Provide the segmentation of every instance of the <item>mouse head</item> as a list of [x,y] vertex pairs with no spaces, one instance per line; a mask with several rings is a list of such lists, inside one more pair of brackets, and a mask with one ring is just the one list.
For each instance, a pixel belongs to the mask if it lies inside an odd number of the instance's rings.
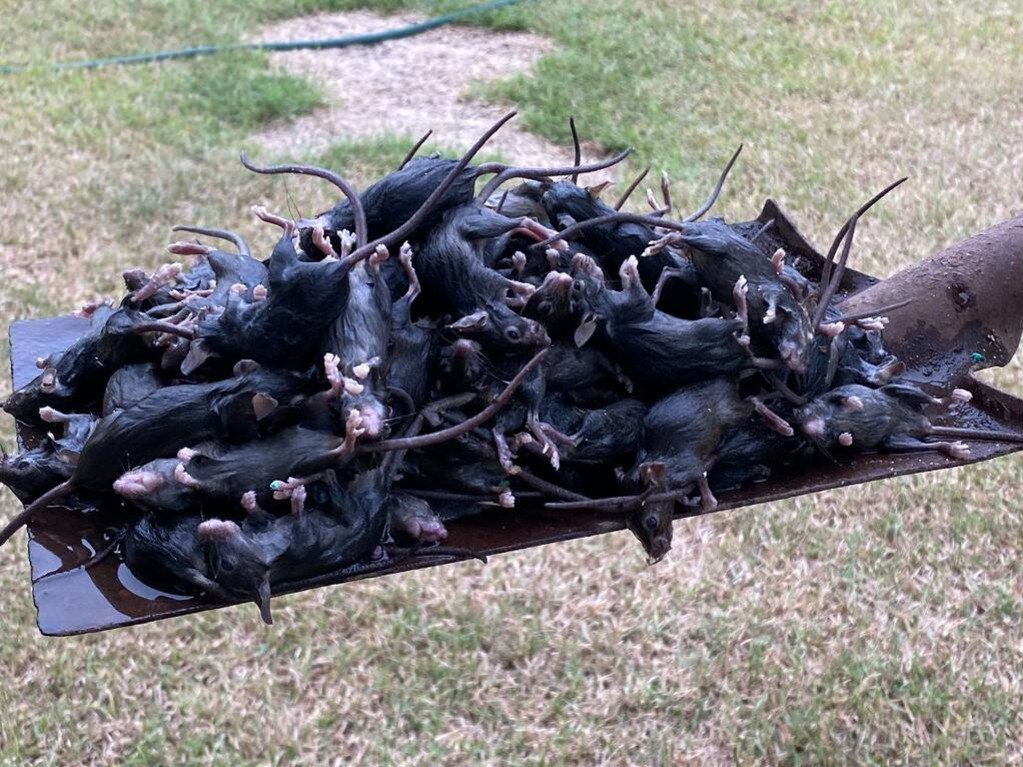
[[[640,542],[647,554],[649,564],[655,564],[670,552],[673,534],[674,501],[648,501],[631,510],[626,517],[626,526]],[[665,464],[660,462],[649,462],[640,465],[638,471],[640,480],[646,487],[646,493],[656,492],[665,488],[666,470]]]
[[462,390],[474,388],[481,384],[487,369],[487,362],[481,345],[476,341],[466,338],[462,338],[441,350],[439,366],[441,375],[451,386],[453,390]]
[[575,343],[581,347],[591,338],[597,327],[598,321],[606,319],[606,292],[603,271],[594,259],[585,254],[578,253],[572,257],[571,269],[572,283],[570,291],[572,301],[576,309],[579,321],[574,334]]
[[0,447],[0,483],[8,486],[22,502],[29,502],[45,492],[62,480],[70,476],[72,468],[69,464],[63,464],[58,453],[53,450],[52,446],[25,451],[16,455],[9,455]]
[[558,271],[551,271],[546,276],[543,282],[535,292],[530,295],[522,311],[524,317],[539,321],[552,336],[563,336],[570,334],[578,325],[581,316],[578,297],[573,290],[574,281],[571,274]]
[[366,440],[370,441],[384,438],[388,432],[388,413],[386,405],[376,396],[370,388],[365,387],[357,394],[349,394],[347,388],[340,398],[336,410],[339,422],[344,422],[352,410],[358,411],[361,421],[360,425]]
[[267,554],[252,537],[236,523],[229,520],[210,519],[201,522],[198,529],[199,539],[206,549],[212,579],[233,597],[253,599],[259,608],[262,618],[267,625],[273,623],[270,608],[270,562]]
[[593,187],[581,187],[569,181],[563,180],[555,182],[548,182],[545,186],[541,201],[551,221],[562,227],[577,221],[582,221],[616,212],[600,200],[600,193],[608,184],[603,184]]
[[806,372],[808,353],[814,337],[810,319],[805,310],[786,292],[783,297],[788,300],[779,301],[774,311],[774,330],[773,337],[780,356],[789,368],[798,373]]
[[822,447],[850,446],[857,433],[866,428],[875,430],[884,427],[880,420],[887,420],[884,413],[867,407],[877,396],[874,391],[866,387],[854,384],[836,388],[819,396],[797,411],[796,418],[805,434]]
[[77,393],[66,365],[62,365],[59,359],[56,364],[51,364],[49,360],[41,360],[36,364],[40,364],[42,372],[27,384],[11,394],[3,404],[3,409],[18,420],[30,422],[39,422],[39,409],[44,406],[50,406],[60,410],[68,410],[73,402]]
[[670,501],[648,503],[629,512],[625,521],[627,527],[641,543],[647,555],[648,564],[655,564],[665,557],[671,548],[673,530],[672,526],[674,503]]
[[503,304],[488,304],[487,306],[449,325],[449,329],[454,331],[461,337],[476,340],[483,348],[509,352],[535,350],[549,345],[550,340],[542,326],[534,320],[522,317]]
[[511,217],[528,216],[536,220],[543,225],[548,225],[549,221],[546,211],[541,201],[544,188],[544,182],[528,179],[508,191],[500,190],[496,191],[486,202],[487,207]]

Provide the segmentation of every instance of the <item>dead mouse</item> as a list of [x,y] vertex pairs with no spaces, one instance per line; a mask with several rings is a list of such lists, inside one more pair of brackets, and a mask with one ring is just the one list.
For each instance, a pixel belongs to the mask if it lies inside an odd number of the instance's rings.
[[448,211],[437,226],[430,231],[416,255],[416,271],[424,289],[423,298],[430,297],[430,309],[439,313],[449,311],[462,318],[456,328],[467,324],[477,328],[488,327],[487,338],[498,344],[517,344],[527,335],[530,322],[519,316],[511,307],[522,305],[534,286],[508,279],[484,264],[482,249],[490,239],[514,231],[523,231],[541,239],[545,230],[535,233],[539,225],[528,219],[511,219],[475,205],[463,205]]
[[573,270],[577,278],[586,282],[586,314],[576,333],[576,343],[585,344],[598,328],[602,329],[614,359],[622,365],[630,378],[651,385],[677,384],[733,373],[752,368],[774,369],[780,366],[776,361],[754,357],[749,348],[744,282],[738,281],[732,288],[737,311],[734,319],[711,317],[695,320],[685,320],[656,310],[638,275],[636,258],[631,257],[624,262],[621,272],[623,290],[609,291],[593,273],[593,265],[580,261]]
[[[333,363],[349,381],[337,401],[339,406],[337,422],[342,424],[353,407],[360,413],[366,439],[378,439],[386,436],[387,409],[385,405],[387,394],[383,373],[386,363],[390,338],[392,302],[389,289],[380,272],[380,264],[389,257],[385,248],[378,253],[355,265],[348,273],[348,297],[345,309],[329,329],[322,347],[324,352],[335,355]],[[333,252],[332,245],[321,239],[322,246]]]
[[210,445],[184,449],[178,453],[179,463],[174,472],[174,480],[205,497],[238,502],[246,492],[255,491],[262,501],[268,499],[272,490],[292,489],[331,468],[339,468],[352,453],[357,440],[363,433],[361,416],[354,410],[348,418],[345,437],[302,427],[290,427],[264,439],[251,441],[236,446]]
[[105,390],[101,412],[105,416],[135,404],[165,385],[153,363],[137,363],[124,366],[116,370],[110,377]]
[[39,419],[52,428],[38,446],[12,456],[0,447],[0,481],[11,489],[19,500],[27,505],[70,477],[81,450],[95,425],[97,418],[90,414],[65,414],[48,407],[40,409]]
[[388,499],[386,505],[388,516],[388,528],[391,534],[400,540],[430,543],[446,540],[448,534],[444,524],[431,508],[427,501],[416,496],[402,493],[394,493]]
[[110,376],[116,370],[126,364],[152,358],[154,354],[148,344],[133,332],[136,326],[149,320],[145,315],[134,310],[124,309],[115,310],[102,305],[93,313],[89,330],[65,351],[36,362],[43,372],[28,384],[12,394],[3,405],[4,410],[19,420],[37,424],[39,408],[48,406],[65,411],[86,410],[101,398]]
[[245,359],[296,368],[309,364],[316,358],[321,340],[345,309],[349,293],[348,273],[353,263],[335,259],[313,262],[300,260],[292,239],[293,223],[264,214],[265,218],[281,225],[284,233],[273,250],[269,265],[269,294],[262,300],[250,301],[239,295],[232,295],[222,313],[209,315],[200,322],[194,336],[205,355],[215,355],[230,361]]
[[128,526],[123,543],[124,559],[131,572],[142,581],[155,587],[191,594],[205,594],[222,601],[227,601],[228,595],[209,577],[210,571],[200,542],[199,529],[201,518],[197,515],[181,517],[162,517],[149,514],[142,516]]
[[[893,452],[937,450],[956,460],[969,459],[969,446],[957,441],[924,442],[925,438],[942,434],[949,435],[949,431],[933,426],[924,409],[930,406],[947,406],[953,402],[970,400],[969,392],[958,389],[944,399],[935,398],[915,386],[903,384],[891,384],[875,389],[855,384],[837,387],[816,398],[800,410],[797,417],[803,432],[819,447],[827,451],[846,449],[865,451],[880,449]],[[953,430],[958,437],[970,437],[970,430]],[[984,432],[977,431],[976,436],[984,439]]]
[[751,335],[774,349],[792,370],[804,371],[806,350],[813,336],[810,318],[791,287],[784,283],[782,271],[783,261],[767,257],[759,248],[719,219],[689,223],[683,231],[670,233],[665,239],[685,245],[702,283],[708,287],[716,300],[730,303],[736,281],[743,276],[748,284],[747,300]]
[[412,305],[422,290],[412,263],[412,250],[404,246],[399,253],[399,260],[405,271],[409,286],[405,294],[393,303],[391,312],[390,345],[386,356],[384,377],[389,393],[399,392],[398,397],[407,396],[409,401],[406,405],[406,416],[425,404],[430,393],[438,354],[437,346],[439,333],[436,324],[426,319],[413,321]]
[[241,524],[226,520],[209,519],[199,526],[200,539],[206,544],[210,557],[212,578],[235,599],[254,599],[265,622],[271,624],[270,597],[274,585],[344,568],[369,556],[382,539],[388,516],[384,506],[389,484],[382,470],[375,469],[357,475],[345,485],[332,477],[325,485],[325,498],[306,507],[307,489],[301,486],[292,496],[293,512],[280,518],[270,518],[255,508]]
[[106,491],[129,468],[172,454],[187,444],[218,438],[222,439],[251,437],[259,431],[261,421],[273,415],[278,403],[286,403],[308,391],[308,382],[293,374],[259,368],[225,380],[206,384],[186,384],[161,388],[134,405],[104,417],[98,421],[82,448],[71,476],[36,500],[12,519],[0,533],[1,546],[41,508],[80,488]]

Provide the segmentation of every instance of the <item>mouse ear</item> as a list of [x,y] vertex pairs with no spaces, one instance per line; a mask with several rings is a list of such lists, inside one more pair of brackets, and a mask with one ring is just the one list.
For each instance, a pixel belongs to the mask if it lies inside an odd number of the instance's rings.
[[863,401],[860,397],[853,395],[843,397],[842,404],[843,409],[856,412],[861,411],[865,408]]
[[566,229],[576,224],[578,220],[566,213],[562,213],[557,216],[557,225],[562,229]]
[[910,404],[921,406],[931,405],[940,402],[919,388],[910,384],[890,383],[880,388],[881,392]]
[[203,339],[198,339],[190,342],[188,352],[180,367],[182,374],[187,376],[190,375],[209,359],[213,357],[217,356],[208,346]]
[[269,578],[269,573],[267,573],[260,582],[257,588],[257,596],[256,603],[259,608],[261,617],[265,624],[272,625],[273,623],[270,605],[271,593],[271,588]]
[[80,454],[76,451],[70,450],[66,448],[61,448],[55,453],[58,460],[67,465],[72,467],[76,467],[79,461]]
[[462,318],[455,322],[448,325],[448,328],[456,331],[479,330],[485,327],[489,321],[489,315],[485,310],[481,310]]
[[279,404],[277,400],[268,394],[260,392],[252,396],[252,406],[257,421],[260,421],[272,414]]
[[574,341],[577,347],[583,347],[590,339],[595,332],[597,319],[593,313],[587,313],[574,333]]
[[249,359],[242,359],[235,364],[232,371],[233,376],[237,377],[260,370],[262,366],[256,361]]
[[650,461],[640,465],[638,470],[641,480],[649,487],[663,487],[666,480],[666,466],[663,462],[655,461]]

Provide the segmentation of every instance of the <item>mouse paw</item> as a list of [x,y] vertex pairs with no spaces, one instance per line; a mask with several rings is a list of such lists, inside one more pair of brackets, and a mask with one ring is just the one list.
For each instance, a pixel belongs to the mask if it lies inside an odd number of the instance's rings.
[[37,411],[40,419],[47,423],[67,423],[71,420],[71,416],[61,412],[49,406],[44,406]]
[[258,502],[256,491],[251,490],[246,492],[241,496],[240,503],[245,512],[250,515],[263,511]]
[[884,316],[877,316],[863,318],[856,320],[854,324],[861,329],[865,331],[883,331],[889,322],[889,318]]
[[966,443],[959,441],[954,442],[938,443],[935,446],[945,455],[955,460],[968,460],[971,456],[971,452],[969,447]]
[[834,338],[842,334],[846,327],[845,323],[839,321],[828,323],[821,323],[817,328],[819,333],[828,338]]
[[364,385],[357,380],[352,378],[344,377],[342,379],[344,392],[351,396],[357,396],[363,392],[365,388]]
[[341,359],[338,355],[331,353],[326,353],[323,359],[323,363],[325,375],[330,385],[331,396],[338,397],[344,392],[344,384],[345,380],[340,370]]
[[338,255],[326,234],[323,225],[318,223],[313,228],[311,232],[311,239],[313,244],[320,252],[324,256],[324,260],[338,260]]
[[651,240],[641,254],[641,257],[646,257],[658,254],[676,241],[677,235],[670,233],[657,239]]
[[522,297],[529,297],[536,291],[536,287],[529,283],[512,280],[508,280],[508,288],[514,295]]
[[513,272],[520,275],[524,272],[527,264],[527,256],[521,251],[515,251],[511,258]]
[[851,447],[854,442],[853,435],[849,432],[843,432],[838,435],[837,440],[840,445],[844,447]]
[[385,245],[379,244],[368,259],[368,265],[375,268],[389,259],[390,255],[389,251]]
[[353,367],[352,372],[356,379],[360,380],[365,380],[369,375],[372,369],[380,364],[380,357],[374,357]]
[[706,473],[697,480],[697,485],[700,496],[700,501],[702,509],[707,512],[713,511],[718,508],[719,502],[713,494],[709,485]]
[[956,388],[948,395],[946,405],[947,406],[957,403],[968,403],[973,399],[973,395],[970,391],[960,388]]
[[99,308],[106,306],[110,307],[114,303],[109,299],[101,299],[97,298],[87,303],[82,305],[79,309],[74,312],[74,316],[86,318],[91,318]]
[[336,233],[341,243],[340,257],[343,258],[347,257],[355,247],[357,241],[355,236],[350,230],[344,229]]
[[502,508],[511,509],[515,507],[516,500],[514,494],[510,488],[504,488],[498,495],[498,503]]
[[492,433],[498,461],[502,468],[507,474],[512,475],[519,473],[522,470],[513,463],[513,455],[504,433],[494,428]]
[[289,500],[298,489],[304,487],[306,480],[302,478],[290,477],[286,480],[275,480],[271,482],[269,486],[273,494],[274,500]]
[[778,248],[771,257],[771,263],[776,275],[780,277],[783,273],[784,265],[785,252],[783,248]]
[[179,463],[175,468],[173,474],[176,481],[183,486],[193,489],[199,489],[202,487],[202,483],[194,478],[186,471],[183,463]]
[[124,474],[113,483],[113,491],[122,497],[132,499],[141,498],[146,496],[163,486],[165,482],[164,477],[157,472],[152,471],[134,470]]
[[362,426],[363,422],[363,417],[359,410],[353,408],[349,412],[346,422],[346,436],[340,448],[342,454],[353,452],[357,441],[366,431]]
[[622,284],[622,289],[627,291],[635,286],[640,284],[640,277],[638,269],[638,259],[634,256],[630,256],[622,264],[619,270],[619,274]]
[[262,221],[280,227],[287,235],[292,235],[296,229],[295,222],[272,213],[264,206],[253,206],[252,211],[254,215]]
[[552,441],[544,445],[542,452],[548,459],[552,468],[556,471],[560,470],[560,452]]
[[178,263],[163,264],[157,269],[146,284],[137,290],[128,295],[128,300],[132,303],[137,304],[155,295],[162,287],[177,281],[183,269],[182,264]]
[[186,463],[199,454],[199,451],[193,448],[187,447],[183,447],[177,452],[176,457],[184,463]]

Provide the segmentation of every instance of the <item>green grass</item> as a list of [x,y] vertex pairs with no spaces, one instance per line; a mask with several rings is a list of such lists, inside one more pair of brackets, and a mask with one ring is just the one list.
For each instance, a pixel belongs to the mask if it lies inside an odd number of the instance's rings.
[[[1018,512],[1019,460],[1007,459],[964,469],[908,478],[679,523],[670,560],[649,570],[626,533],[428,571],[281,598],[270,630],[245,606],[97,636],[47,641],[36,634],[22,542],[0,551],[5,626],[0,637],[0,765],[138,764],[283,765],[304,763],[441,764],[947,764],[1019,762],[1023,730],[1019,621],[1023,615],[1023,520]],[[803,3],[715,1],[698,7],[652,2],[549,0],[504,10],[486,23],[547,34],[557,44],[532,73],[476,92],[515,107],[528,128],[563,143],[571,113],[586,136],[609,150],[632,144],[638,153],[623,176],[650,162],[670,172],[678,201],[696,205],[736,144],[747,147],[717,211],[731,218],[753,217],[767,195],[777,197],[812,239],[823,243],[857,204],[902,172],[913,178],[858,227],[856,266],[883,275],[1021,209],[1023,49],[1018,43],[1016,3]],[[235,159],[264,125],[309,111],[321,101],[316,83],[276,73],[260,53],[92,72],[0,77],[0,189],[0,312],[4,320],[57,313],[115,289],[122,268],[160,263],[171,225],[185,221],[238,228],[263,248],[273,236],[247,213],[253,202],[308,212],[327,207],[333,191],[319,181],[266,179],[243,172]],[[369,4],[325,1],[66,3],[1,1],[0,60],[33,63],[232,40],[296,13]],[[364,184],[400,160],[410,136],[338,144],[319,158]],[[1020,392],[1019,360],[990,379]],[[415,4],[430,13],[453,8],[452,2]],[[12,515],[17,504],[4,492],[0,514]],[[394,11],[409,4],[389,0],[369,5]]]

